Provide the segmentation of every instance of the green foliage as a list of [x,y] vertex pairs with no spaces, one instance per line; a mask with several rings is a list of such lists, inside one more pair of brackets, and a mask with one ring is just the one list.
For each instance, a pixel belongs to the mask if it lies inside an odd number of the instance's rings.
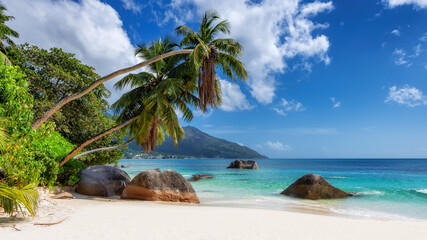
[[0,158],[0,166],[5,169],[7,184],[11,186],[23,186],[29,184],[52,186],[56,181],[59,170],[58,166],[60,161],[67,153],[73,149],[73,145],[58,133],[54,131],[55,124],[51,122],[44,124],[38,130],[33,130],[30,126],[33,116],[33,96],[28,91],[28,83],[25,79],[25,75],[20,72],[17,67],[9,66],[0,63],[0,119],[9,119],[6,121],[2,120],[3,125],[1,127],[6,134],[12,136],[8,146]]
[[200,107],[203,111],[207,111],[207,106],[216,107],[221,104],[220,97],[220,92],[217,87],[218,81],[216,81],[216,69],[221,69],[224,75],[235,81],[236,79],[247,80],[248,76],[244,64],[238,59],[242,55],[243,47],[237,40],[230,38],[216,38],[220,35],[230,35],[230,24],[226,19],[216,24],[213,24],[220,19],[216,11],[206,11],[201,21],[199,32],[193,30],[187,26],[183,25],[176,28],[177,34],[183,36],[180,47],[184,47],[194,49],[190,55],[189,60],[198,71],[198,86]]
[[71,186],[77,184],[80,179],[78,172],[86,168],[85,164],[79,161],[74,159],[70,159],[67,163],[62,166],[59,171],[58,181],[66,185]]
[[[76,59],[73,54],[65,52],[62,49],[54,48],[47,50],[26,44],[18,46],[11,46],[7,48],[7,55],[13,64],[19,66],[24,73],[28,76],[29,86],[29,91],[34,98],[34,118],[40,117],[45,111],[49,109],[57,102],[66,96],[79,92],[98,79],[99,76],[92,67],[82,64],[80,60]],[[56,130],[71,143],[77,145],[82,143],[91,137],[101,132],[114,126],[115,122],[112,117],[105,114],[109,106],[106,100],[111,94],[102,84],[92,91],[79,99],[69,102],[52,116],[49,120],[54,122],[56,126]],[[112,151],[106,151],[88,155],[81,159],[89,165],[111,163],[123,158],[123,154],[121,150],[114,150]],[[113,133],[88,145],[84,150],[89,150],[99,148],[113,146],[122,143],[123,136],[118,133]]]
[[28,133],[31,129],[30,124],[33,118],[32,105],[33,107],[33,97],[28,92],[28,83],[25,78],[25,75],[18,70],[18,67],[6,66],[2,63],[0,63],[0,116],[9,119],[12,124],[9,124],[8,129],[8,133],[13,137],[18,137],[22,134]]
[[29,133],[14,144],[10,146],[6,154],[0,158],[0,165],[4,166],[4,168],[7,174],[9,185],[16,185],[20,186],[32,183],[38,185],[53,186],[56,182],[59,171],[59,162],[67,153],[73,149],[73,145],[71,144],[57,132],[53,132],[54,127],[54,123],[48,123],[43,125],[38,129]]
[[[124,94],[117,102],[112,105],[116,112],[120,114],[118,121],[120,123],[124,122],[133,117],[140,116],[137,120],[133,122],[126,127],[130,134],[130,137],[136,140],[146,152],[154,151],[156,145],[160,144],[164,141],[165,133],[170,136],[176,146],[179,140],[184,136],[184,132],[179,122],[176,112],[178,110],[183,113],[183,119],[187,121],[191,121],[193,116],[190,106],[197,106],[198,98],[192,94],[197,90],[195,85],[196,73],[193,68],[189,67],[189,63],[181,56],[174,56],[156,62],[150,65],[150,70],[155,73],[145,72],[128,75],[116,83],[116,88],[121,89],[127,86],[133,87],[132,90]],[[173,50],[176,45],[169,38],[159,39],[147,45],[139,45],[136,54],[144,59],[149,59]]]
[[22,209],[21,204],[25,207],[32,216],[35,216],[35,212],[37,205],[38,193],[35,189],[34,185],[28,185],[20,189],[6,186],[0,182],[0,206],[4,207],[4,212],[5,212],[11,215],[13,214],[14,210],[19,210],[23,213]]

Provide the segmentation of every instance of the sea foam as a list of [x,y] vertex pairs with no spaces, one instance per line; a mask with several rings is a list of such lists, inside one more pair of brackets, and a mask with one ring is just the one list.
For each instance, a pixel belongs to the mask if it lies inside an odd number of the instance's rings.
[[427,194],[427,189],[420,189],[418,190],[414,190],[419,193]]

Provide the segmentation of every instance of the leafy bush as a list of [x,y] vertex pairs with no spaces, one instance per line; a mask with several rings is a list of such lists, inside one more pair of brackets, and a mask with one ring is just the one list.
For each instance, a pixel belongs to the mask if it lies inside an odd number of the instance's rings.
[[33,96],[28,93],[28,83],[25,79],[25,75],[20,72],[17,67],[7,66],[0,62],[0,117],[8,120],[5,130],[8,134],[12,136],[12,144],[7,147],[5,153],[0,156],[0,166],[5,169],[7,184],[11,186],[23,186],[29,184],[52,186],[55,184],[59,171],[59,162],[65,155],[73,149],[73,145],[66,140],[59,132],[54,131],[55,125],[53,122],[46,123],[36,130],[33,130],[30,125],[33,118]]

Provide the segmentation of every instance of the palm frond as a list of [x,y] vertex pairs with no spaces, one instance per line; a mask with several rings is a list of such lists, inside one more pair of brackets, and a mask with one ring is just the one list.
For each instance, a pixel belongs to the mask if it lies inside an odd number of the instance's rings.
[[28,185],[22,188],[18,188],[8,187],[0,184],[0,204],[3,208],[6,213],[12,215],[15,210],[19,210],[23,215],[24,213],[21,204],[25,207],[32,216],[35,216],[36,212],[35,212],[37,205],[38,193],[33,185]]

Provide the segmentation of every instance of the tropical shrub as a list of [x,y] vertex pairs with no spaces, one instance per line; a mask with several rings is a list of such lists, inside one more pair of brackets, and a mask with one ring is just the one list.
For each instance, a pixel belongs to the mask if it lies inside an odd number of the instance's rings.
[[30,184],[53,186],[56,182],[59,171],[59,162],[69,151],[73,149],[73,145],[58,133],[54,131],[55,124],[51,122],[46,123],[37,130],[33,130],[30,125],[33,118],[33,97],[28,91],[28,83],[25,78],[25,75],[20,72],[17,67],[9,66],[0,63],[0,117],[8,119],[3,128],[6,134],[11,136],[11,144],[5,149],[0,157],[0,165],[4,170],[6,174],[6,183],[10,186],[23,186]]

